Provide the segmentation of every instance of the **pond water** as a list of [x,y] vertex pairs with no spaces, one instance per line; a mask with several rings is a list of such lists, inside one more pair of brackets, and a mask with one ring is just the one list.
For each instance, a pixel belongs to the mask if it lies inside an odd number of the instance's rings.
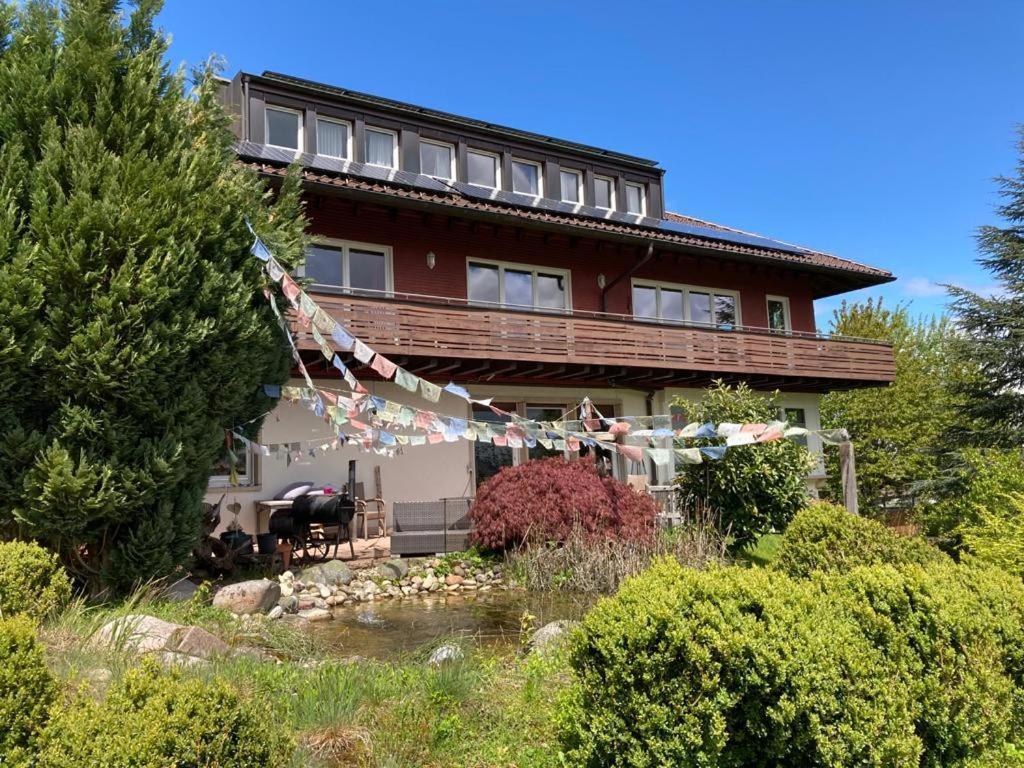
[[558,619],[578,619],[595,600],[592,596],[567,593],[534,593],[516,590],[497,590],[471,595],[448,595],[384,600],[336,608],[333,620],[313,624],[312,629],[341,653],[388,660],[399,658],[451,638],[468,639],[479,645],[512,650],[519,646],[522,617],[527,612],[532,615],[534,628]]

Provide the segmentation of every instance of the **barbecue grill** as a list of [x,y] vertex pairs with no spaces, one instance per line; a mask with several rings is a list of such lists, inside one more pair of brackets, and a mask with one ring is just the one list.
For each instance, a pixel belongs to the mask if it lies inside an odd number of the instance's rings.
[[332,542],[336,548],[344,537],[349,541],[351,557],[355,558],[350,526],[356,506],[347,493],[333,495],[302,495],[294,499],[291,509],[279,509],[272,514],[268,522],[269,530],[280,538],[291,542],[294,558],[303,562],[327,558],[332,541],[325,532],[325,528],[335,528],[336,532]]

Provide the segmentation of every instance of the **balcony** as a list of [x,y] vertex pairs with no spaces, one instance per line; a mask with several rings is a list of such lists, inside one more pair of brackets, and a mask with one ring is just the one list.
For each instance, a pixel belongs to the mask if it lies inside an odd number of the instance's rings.
[[[780,333],[745,326],[727,330],[682,324],[638,321],[628,316],[586,312],[542,313],[470,305],[463,300],[405,294],[385,298],[317,293],[313,298],[331,315],[372,348],[415,372],[419,360],[463,361],[461,369],[451,363],[443,368],[456,378],[460,372],[488,380],[499,381],[501,371],[510,380],[520,380],[528,374],[552,381],[564,379],[636,386],[691,386],[718,378],[749,381],[752,386],[819,391],[883,385],[893,380],[896,371],[890,344],[806,333]],[[312,339],[300,333],[301,347],[315,349]]]

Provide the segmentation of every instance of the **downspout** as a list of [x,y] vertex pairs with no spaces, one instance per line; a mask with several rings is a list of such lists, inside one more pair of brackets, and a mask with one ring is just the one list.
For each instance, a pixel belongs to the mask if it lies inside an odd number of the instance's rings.
[[649,243],[646,253],[633,264],[631,268],[617,277],[610,283],[605,286],[602,290],[601,298],[602,312],[608,313],[607,296],[610,290],[625,279],[631,276],[648,262],[654,255],[654,245]]
[[247,142],[251,140],[249,133],[249,112],[250,108],[249,97],[249,80],[248,76],[243,76],[242,80],[243,90],[243,102],[241,110],[242,116],[242,133],[243,141]]

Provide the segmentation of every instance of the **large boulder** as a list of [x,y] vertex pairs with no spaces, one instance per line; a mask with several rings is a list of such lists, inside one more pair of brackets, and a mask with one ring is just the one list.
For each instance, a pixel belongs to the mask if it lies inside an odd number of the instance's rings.
[[208,659],[219,656],[226,656],[230,651],[230,647],[222,640],[199,626],[189,626],[182,628],[174,633],[170,639],[171,649],[178,654],[204,659]]
[[114,650],[121,650],[138,654],[162,651],[169,647],[175,634],[185,627],[143,614],[130,614],[108,622],[95,633],[91,641],[94,646]]
[[303,569],[299,574],[298,579],[305,584],[347,585],[353,580],[353,574],[351,570],[344,562],[335,559]]
[[281,587],[277,582],[266,579],[258,579],[231,584],[221,588],[213,597],[213,606],[225,609],[237,615],[244,615],[267,612],[275,605],[281,596]]
[[167,586],[163,597],[170,602],[184,602],[190,600],[198,589],[197,585],[187,578],[183,578]]
[[541,654],[551,651],[565,641],[569,633],[579,622],[564,620],[556,620],[542,626],[532,635],[527,645],[529,651]]

